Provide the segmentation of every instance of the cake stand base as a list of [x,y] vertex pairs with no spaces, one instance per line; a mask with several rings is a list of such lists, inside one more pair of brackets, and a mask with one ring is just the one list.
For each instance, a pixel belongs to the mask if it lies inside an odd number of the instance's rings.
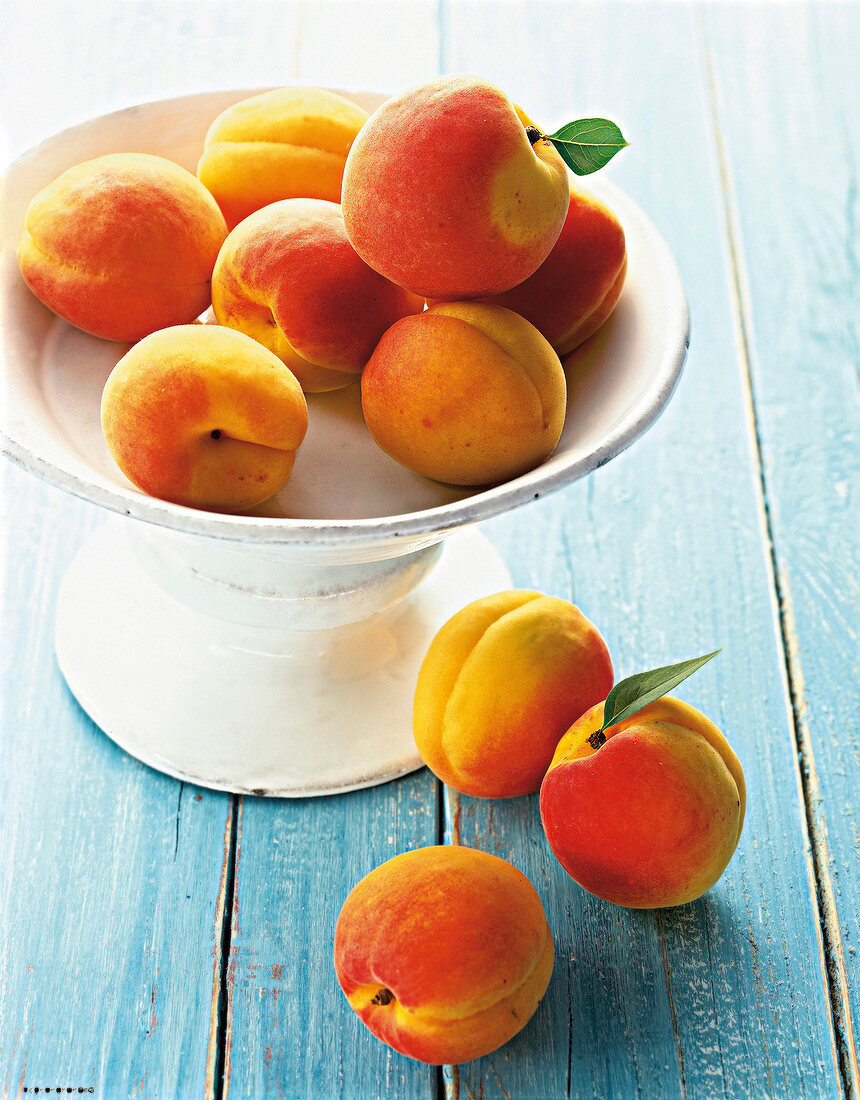
[[[264,626],[249,625],[243,615],[217,618],[217,600],[210,615],[156,581],[135,543],[134,522],[116,518],[88,537],[62,582],[57,608],[56,649],[61,672],[84,710],[122,749],[159,771],[206,787],[249,794],[294,797],[339,793],[385,782],[423,766],[412,737],[411,711],[417,671],[432,638],[443,622],[473,599],[510,587],[510,577],[499,555],[482,535],[471,529],[448,537],[437,565],[438,547],[429,547],[430,565],[415,572],[415,588],[364,620],[324,629],[278,629],[269,599]],[[289,622],[297,601],[287,598],[283,622]]]

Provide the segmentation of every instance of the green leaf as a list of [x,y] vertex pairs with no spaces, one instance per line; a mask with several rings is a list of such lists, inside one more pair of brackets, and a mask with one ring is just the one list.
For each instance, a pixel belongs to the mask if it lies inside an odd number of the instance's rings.
[[588,175],[605,166],[620,149],[628,145],[616,124],[606,119],[593,118],[576,120],[565,125],[548,137],[573,172],[578,175]]
[[649,671],[632,675],[615,685],[607,697],[604,707],[603,730],[631,716],[675,687],[722,651],[718,649],[703,656]]

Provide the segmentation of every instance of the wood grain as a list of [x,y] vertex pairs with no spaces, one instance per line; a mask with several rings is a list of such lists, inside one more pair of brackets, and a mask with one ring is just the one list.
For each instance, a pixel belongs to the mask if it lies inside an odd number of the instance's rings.
[[[758,436],[764,494],[795,728],[798,742],[845,1086],[860,1095],[856,1034],[860,1008],[860,879],[844,872],[857,861],[860,748],[858,741],[858,530],[855,498],[858,485],[857,371],[860,363],[857,157],[859,81],[857,67],[834,64],[849,42],[860,40],[860,9],[850,5],[824,13],[813,6],[782,9],[766,18],[762,11],[747,10],[731,19],[718,6],[708,10],[704,26],[712,77],[712,97],[726,179],[726,217],[737,257],[737,302]],[[767,80],[752,61],[768,53]],[[783,47],[776,53],[767,50],[775,35]]]
[[209,1045],[213,959],[221,933],[216,907],[230,797],[182,784],[153,772],[122,752],[83,714],[64,685],[53,655],[53,617],[57,585],[80,539],[102,520],[99,510],[52,489],[4,462],[0,472],[4,510],[2,715],[0,809],[0,1093],[20,1097],[24,1089],[93,1086],[98,1096],[203,1096]]
[[[660,423],[627,454],[553,501],[530,508],[527,530],[514,514],[487,527],[514,570],[517,583],[573,597],[605,632],[622,674],[724,646],[721,657],[683,686],[682,695],[723,727],[744,762],[750,786],[750,810],[741,846],[723,881],[696,905],[659,914],[630,914],[599,903],[559,876],[531,834],[533,819],[520,808],[461,800],[458,830],[464,842],[505,853],[539,884],[559,937],[559,964],[545,1004],[520,1044],[458,1071],[460,1095],[475,1095],[496,1076],[510,1096],[839,1095],[841,1091],[818,928],[816,897],[806,858],[808,842],[756,466],[749,424],[742,357],[734,333],[731,267],[724,234],[721,178],[711,127],[703,125],[709,98],[696,21],[685,8],[600,7],[571,9],[548,36],[539,35],[539,20],[514,22],[518,48],[540,36],[543,55],[527,109],[555,123],[561,93],[570,96],[572,117],[603,110],[619,122],[631,145],[607,170],[641,203],[669,239],[688,288],[694,327],[689,362],[678,393]],[[455,69],[491,34],[466,4],[449,18]],[[494,42],[480,66],[501,83],[513,78],[514,45]],[[562,46],[576,35],[591,45],[568,66]],[[569,1080],[560,1077],[557,1052],[569,1041]]]
[[[3,562],[0,613],[0,1093],[22,1097],[24,1087],[91,1086],[104,1098],[205,1096],[546,1098],[581,1097],[857,1097],[858,982],[856,564],[856,419],[851,417],[857,359],[857,5],[660,5],[424,0],[367,4],[141,0],[71,6],[32,0],[0,35],[0,119],[12,154],[65,125],[131,103],[208,88],[297,82],[392,91],[441,71],[474,71],[496,81],[548,128],[587,114],[615,118],[631,144],[606,170],[655,221],[678,259],[693,311],[692,347],[680,388],[660,422],[628,452],[569,490],[483,526],[512,568],[515,583],[574,599],[607,636],[619,676],[724,646],[722,655],[677,691],[723,727],[746,767],[750,810],[739,850],[721,882],[700,902],[673,910],[634,913],[601,903],[570,882],[547,851],[534,797],[491,802],[444,794],[427,771],[369,791],[321,800],[240,799],[183,785],[135,763],[92,726],[66,690],[54,663],[51,634],[56,587],[75,549],[102,516],[4,463],[0,470]],[[556,937],[557,965],[547,996],[523,1033],[489,1058],[439,1072],[397,1056],[368,1035],[337,988],[330,957],[335,919],[350,886],[389,855],[443,839],[506,856],[536,883]]]
[[436,1074],[430,1067],[405,1059],[374,1039],[355,1015],[337,985],[333,964],[334,923],[349,890],[367,873],[392,855],[436,842],[436,784],[425,770],[414,776],[363,792],[327,798],[289,801],[242,800],[230,942],[229,1023],[226,1036],[225,1096],[272,1096],[307,1097],[432,1095]]

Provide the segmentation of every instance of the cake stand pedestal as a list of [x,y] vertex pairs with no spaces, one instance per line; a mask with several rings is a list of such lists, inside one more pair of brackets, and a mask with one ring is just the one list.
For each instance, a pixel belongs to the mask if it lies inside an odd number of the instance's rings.
[[56,648],[61,672],[84,710],[120,747],[158,770],[207,787],[260,795],[295,796],[331,794],[383,782],[422,766],[412,737],[411,708],[418,668],[432,638],[442,623],[472,599],[511,586],[508,571],[486,538],[472,529],[398,557],[378,561],[344,560],[343,553],[321,562],[319,553],[192,536],[117,517],[93,533],[80,550],[62,583],[57,607]]

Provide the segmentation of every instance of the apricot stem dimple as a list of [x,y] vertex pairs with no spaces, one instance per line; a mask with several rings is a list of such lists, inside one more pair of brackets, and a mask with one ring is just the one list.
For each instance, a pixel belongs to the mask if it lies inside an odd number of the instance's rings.
[[220,429],[213,429],[210,434],[212,439],[216,440],[221,438],[221,433]]
[[598,750],[602,745],[606,743],[607,738],[602,728],[596,731],[590,736],[587,738],[588,742],[594,750]]
[[389,1005],[394,999],[394,995],[392,991],[386,987],[382,987],[372,999],[370,1003],[374,1005]]
[[538,141],[541,140],[544,136],[538,128],[533,125],[530,125],[525,128],[527,136],[532,146]]

